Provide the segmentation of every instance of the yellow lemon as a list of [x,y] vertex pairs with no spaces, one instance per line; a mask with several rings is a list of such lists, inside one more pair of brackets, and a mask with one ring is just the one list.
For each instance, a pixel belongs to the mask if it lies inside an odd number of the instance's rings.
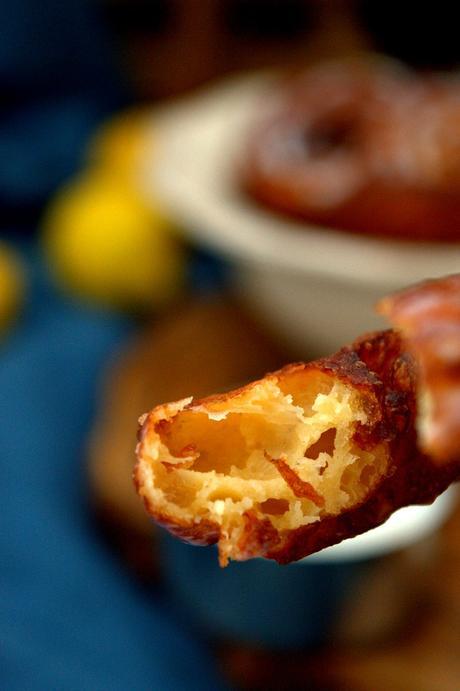
[[25,273],[22,263],[16,253],[4,243],[0,243],[0,337],[5,329],[16,315],[22,303],[25,290]]
[[160,306],[175,295],[183,283],[185,262],[184,250],[178,241],[170,224],[161,213],[147,206],[133,188],[116,175],[100,169],[85,174],[77,178],[57,195],[49,207],[43,221],[45,247],[52,269],[60,283],[79,296],[102,303],[137,309]]
[[114,173],[125,176],[131,176],[137,169],[137,165],[144,148],[147,128],[147,124],[150,120],[147,114],[148,111],[141,108],[135,108],[121,112],[114,116],[101,125],[92,139],[88,148],[88,157],[90,165],[108,168]]

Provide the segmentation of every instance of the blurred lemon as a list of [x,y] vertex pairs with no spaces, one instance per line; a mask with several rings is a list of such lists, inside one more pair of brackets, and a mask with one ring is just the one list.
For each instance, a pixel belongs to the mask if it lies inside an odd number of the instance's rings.
[[22,263],[17,254],[4,243],[0,243],[0,337],[16,315],[22,303],[25,290],[25,274]]
[[160,306],[173,297],[183,284],[185,264],[184,250],[179,243],[170,224],[160,212],[146,205],[132,186],[108,169],[95,169],[78,177],[55,197],[43,219],[44,245],[52,270],[62,285],[79,296],[96,302],[133,309],[142,309]]
[[90,165],[108,168],[114,173],[130,177],[137,169],[137,164],[144,148],[147,125],[151,120],[146,109],[134,108],[124,111],[108,120],[99,127],[88,148],[88,158]]

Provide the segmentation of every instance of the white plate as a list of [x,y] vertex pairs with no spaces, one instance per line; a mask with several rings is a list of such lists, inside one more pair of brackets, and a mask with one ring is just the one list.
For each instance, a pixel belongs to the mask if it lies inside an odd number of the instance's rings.
[[452,487],[437,498],[433,504],[426,506],[409,506],[397,511],[382,525],[358,536],[351,538],[311,556],[304,560],[321,562],[350,561],[375,558],[409,546],[418,542],[436,531],[444,522],[450,514],[454,506],[457,495],[457,487]]

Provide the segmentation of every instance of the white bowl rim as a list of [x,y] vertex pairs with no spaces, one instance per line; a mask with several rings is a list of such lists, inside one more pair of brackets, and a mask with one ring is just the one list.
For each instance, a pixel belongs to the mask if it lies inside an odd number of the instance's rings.
[[445,521],[453,508],[457,494],[456,487],[451,487],[442,494],[430,505],[411,506],[400,509],[391,515],[387,521],[382,525],[358,536],[346,540],[336,545],[327,548],[299,562],[299,564],[316,563],[326,563],[361,560],[375,558],[407,547],[434,533]]

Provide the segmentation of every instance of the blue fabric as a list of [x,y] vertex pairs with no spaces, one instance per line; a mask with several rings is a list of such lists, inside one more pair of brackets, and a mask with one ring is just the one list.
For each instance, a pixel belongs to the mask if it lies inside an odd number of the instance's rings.
[[0,43],[0,84],[7,95],[21,100],[63,93],[90,93],[104,97],[112,90],[116,89],[120,79],[116,74],[116,61],[113,54],[114,45],[95,3],[89,0],[16,0],[0,0],[0,25],[2,29],[2,39]]
[[182,626],[158,595],[144,591],[135,584],[93,532],[87,516],[84,459],[85,440],[95,408],[97,387],[102,369],[132,329],[128,321],[113,314],[81,308],[57,294],[38,271],[31,278],[31,300],[22,321],[0,350],[0,688],[5,691],[126,691],[196,689],[217,691],[224,686],[214,670],[213,660],[203,643]]
[[65,97],[57,98],[8,110],[0,119],[0,206],[29,206],[41,204],[57,186],[68,179],[83,164],[87,143],[96,127],[107,114],[107,105],[85,97],[70,95]]
[[88,0],[0,0],[0,25],[2,34],[0,44],[0,86],[4,105],[0,110],[0,210],[18,209],[22,214],[43,204],[49,194],[79,168],[89,138],[98,124],[125,101],[128,95],[113,52],[114,45],[95,3]]

